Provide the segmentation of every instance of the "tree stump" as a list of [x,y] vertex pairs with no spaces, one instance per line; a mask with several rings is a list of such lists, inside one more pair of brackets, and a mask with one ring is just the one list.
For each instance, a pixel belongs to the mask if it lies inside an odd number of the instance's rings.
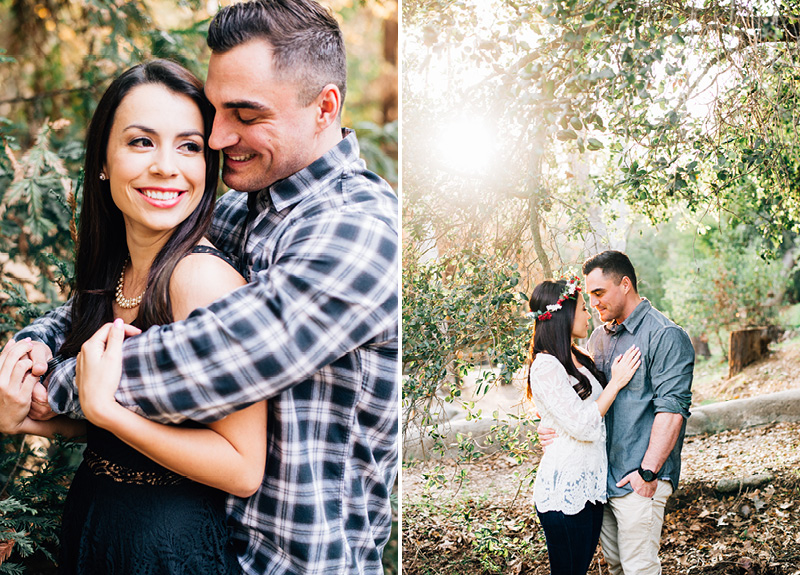
[[708,341],[708,336],[704,334],[698,337],[691,337],[691,342],[695,352],[696,356],[707,358],[711,357],[711,353]]
[[729,349],[729,378],[739,373],[748,365],[767,355],[770,338],[769,329],[765,327],[749,328],[730,332]]

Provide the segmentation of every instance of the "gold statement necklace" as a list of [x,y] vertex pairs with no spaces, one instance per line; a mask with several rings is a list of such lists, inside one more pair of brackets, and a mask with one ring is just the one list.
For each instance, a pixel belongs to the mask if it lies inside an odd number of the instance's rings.
[[122,309],[131,309],[139,306],[146,290],[146,288],[138,297],[132,298],[125,298],[123,294],[124,280],[125,269],[130,261],[128,257],[123,266],[122,272],[117,284],[115,294],[115,301]]

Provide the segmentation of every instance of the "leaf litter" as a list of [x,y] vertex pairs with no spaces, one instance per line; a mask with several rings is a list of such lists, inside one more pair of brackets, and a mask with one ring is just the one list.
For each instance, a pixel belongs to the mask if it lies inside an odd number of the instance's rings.
[[[681,487],[668,502],[662,538],[661,560],[664,575],[800,575],[800,423],[779,423],[762,427],[687,438],[683,448]],[[538,455],[521,464],[506,455],[495,453],[468,464],[457,465],[453,460],[407,463],[402,470],[402,558],[404,575],[495,573],[542,575],[549,573],[544,539],[532,503],[532,471],[536,466]],[[773,478],[757,488],[744,488],[726,495],[715,491],[720,479],[742,479],[765,473]],[[609,573],[598,552],[588,573],[602,575]],[[446,479],[426,488],[430,475]],[[466,481],[456,480],[458,470],[467,468]]]

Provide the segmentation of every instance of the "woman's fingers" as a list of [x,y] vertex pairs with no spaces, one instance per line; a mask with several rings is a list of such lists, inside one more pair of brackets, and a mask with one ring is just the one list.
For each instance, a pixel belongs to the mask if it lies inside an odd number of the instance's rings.
[[[11,372],[11,382],[12,386],[16,382],[22,396],[30,397],[30,396],[34,383],[39,379],[33,376],[25,376],[29,372],[33,365],[33,361],[26,357],[19,360],[14,366]],[[28,392],[24,393],[27,388]]]
[[142,330],[139,328],[129,324],[123,324],[125,337],[129,337],[141,334]]
[[110,331],[113,326],[113,323],[106,323],[93,334],[85,343],[91,342],[93,346],[94,345],[102,344],[103,349],[105,347],[105,343],[108,338]]
[[106,342],[106,356],[108,356],[110,360],[121,360],[121,355],[122,345],[125,335],[124,323],[122,319],[116,319],[113,323],[109,331]]
[[633,345],[627,350],[626,351],[624,355],[628,357],[632,357],[640,354],[640,350],[637,346]]
[[85,347],[88,343],[90,349],[104,351],[109,345],[113,345],[115,348],[120,347],[125,337],[140,334],[141,330],[133,326],[124,323],[122,319],[118,318],[113,322],[105,324],[94,333],[84,344]]
[[12,377],[14,370],[22,357],[26,356],[31,349],[32,345],[29,339],[25,339],[18,342],[9,342],[4,348],[2,354],[0,354],[0,385],[5,386],[10,382],[14,381]]

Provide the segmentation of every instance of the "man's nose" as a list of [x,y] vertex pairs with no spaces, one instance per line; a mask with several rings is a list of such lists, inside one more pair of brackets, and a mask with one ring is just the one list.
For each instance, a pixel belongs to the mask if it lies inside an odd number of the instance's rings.
[[216,113],[208,143],[211,148],[217,150],[221,150],[235,145],[238,141],[238,137],[230,121],[224,118],[224,114]]

